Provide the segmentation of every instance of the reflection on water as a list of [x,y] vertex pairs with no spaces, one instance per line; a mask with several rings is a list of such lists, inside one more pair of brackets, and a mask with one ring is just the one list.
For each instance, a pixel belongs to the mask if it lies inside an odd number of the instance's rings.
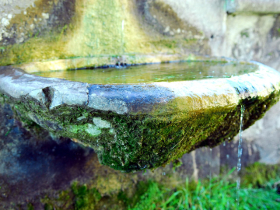
[[252,72],[256,70],[256,66],[248,64],[225,63],[209,62],[181,62],[177,63],[171,63],[159,64],[145,65],[131,66],[123,68],[107,68],[89,69],[71,70],[63,71],[41,72],[35,73],[36,75],[46,77],[52,77],[70,80],[73,81],[83,82],[95,84],[113,84],[136,83],[166,82],[177,81],[194,80],[212,78],[226,78]]

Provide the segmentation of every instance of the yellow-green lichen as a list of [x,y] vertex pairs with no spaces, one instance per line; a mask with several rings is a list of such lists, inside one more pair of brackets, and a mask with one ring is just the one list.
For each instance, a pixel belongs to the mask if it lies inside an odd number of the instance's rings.
[[[60,26],[48,26],[51,30],[35,31],[29,31],[29,38],[22,43],[18,43],[5,46],[1,46],[0,59],[0,65],[20,64],[24,64],[33,62],[84,57],[92,57],[107,55],[110,59],[102,62],[101,60],[90,65],[97,66],[109,64],[111,59],[115,55],[119,56],[131,54],[144,54],[146,55],[156,53],[184,53],[182,54],[197,53],[198,48],[207,53],[210,49],[206,42],[199,41],[187,36],[182,33],[179,37],[169,37],[163,34],[150,33],[145,27],[142,27],[142,23],[135,14],[135,2],[126,0],[125,1],[97,0],[74,1],[71,5],[74,5],[73,11],[75,15]],[[36,5],[36,9],[32,13],[31,8],[27,11],[32,17],[38,13],[38,18],[45,12],[50,10],[49,6],[42,12],[38,12],[44,3]],[[19,24],[19,18],[27,18],[22,14],[14,18],[14,24]],[[65,69],[75,68],[75,64],[65,65]],[[131,55],[131,63],[139,63],[139,60],[135,60]],[[51,70],[58,70],[48,66]],[[88,66],[84,62],[82,66]],[[175,22],[179,21],[178,16]],[[184,24],[181,20],[180,24]],[[54,9],[57,6],[53,5]],[[191,30],[186,28],[184,30]]]

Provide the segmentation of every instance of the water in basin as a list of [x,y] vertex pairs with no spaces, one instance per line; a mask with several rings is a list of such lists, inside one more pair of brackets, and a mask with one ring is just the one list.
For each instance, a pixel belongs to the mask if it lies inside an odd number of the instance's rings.
[[230,63],[214,62],[177,62],[175,63],[169,63],[146,65],[141,65],[118,68],[105,68],[85,69],[61,71],[41,72],[33,73],[36,75],[44,77],[51,77],[64,79],[72,81],[83,82],[95,84],[108,84],[141,83],[164,82],[195,80],[211,78],[226,78],[249,73],[255,71],[257,67],[251,64]]

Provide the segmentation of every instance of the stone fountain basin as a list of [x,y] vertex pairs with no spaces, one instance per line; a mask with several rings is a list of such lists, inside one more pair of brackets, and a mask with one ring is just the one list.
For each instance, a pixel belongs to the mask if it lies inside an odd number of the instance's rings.
[[[243,122],[243,129],[247,128],[263,115],[279,99],[280,81],[280,75],[277,71],[257,62],[249,62],[256,70],[252,72],[228,78],[218,78],[181,81],[122,84],[94,84],[64,80],[65,79],[42,77],[30,74],[19,68],[11,66],[0,67],[0,103],[9,103],[19,119],[27,126],[39,126],[58,138],[61,136],[70,138],[74,141],[93,148],[98,155],[99,161],[103,164],[126,172],[158,167],[179,158],[184,154],[204,145],[212,147],[220,143],[233,138],[239,131],[240,122],[241,106],[245,107]],[[239,62],[222,60],[229,63]]]

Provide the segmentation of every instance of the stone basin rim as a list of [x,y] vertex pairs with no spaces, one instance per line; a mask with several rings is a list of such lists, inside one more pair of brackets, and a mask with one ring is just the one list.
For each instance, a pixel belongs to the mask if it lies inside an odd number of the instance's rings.
[[[210,109],[216,107],[236,107],[243,100],[250,97],[268,97],[274,91],[278,91],[280,86],[280,75],[276,70],[255,61],[241,62],[247,64],[257,65],[258,69],[254,72],[228,78],[206,79],[187,81],[155,82],[146,84],[142,83],[136,84],[113,84],[103,85],[78,82],[55,78],[48,78],[32,75],[19,68],[11,66],[0,67],[0,92],[15,99],[20,100],[20,98],[28,98],[43,103],[49,103],[48,108],[53,109],[61,105],[78,106],[83,106],[102,111],[111,111],[120,114],[147,114],[152,112],[155,107],[162,104],[166,104],[179,98],[204,98],[203,102],[192,106],[188,106],[189,111]],[[209,61],[214,62],[240,62],[235,60],[222,58]],[[52,91],[52,99],[47,99],[46,92]],[[106,104],[104,107],[99,104]],[[204,60],[197,60],[203,62]]]
[[101,85],[76,82],[54,78],[47,78],[28,74],[21,69],[10,66],[0,67],[0,103],[6,103],[10,104],[20,120],[31,124],[35,123],[55,136],[69,138],[85,146],[92,147],[97,154],[100,162],[115,169],[127,172],[142,170],[146,168],[155,168],[171,161],[179,158],[185,153],[206,145],[214,146],[229,138],[233,138],[239,130],[240,114],[240,106],[244,105],[245,109],[244,120],[244,130],[262,116],[264,112],[280,99],[280,73],[269,67],[256,62],[249,62],[259,67],[255,72],[226,78],[187,81],[179,82],[157,82],[150,84]]

